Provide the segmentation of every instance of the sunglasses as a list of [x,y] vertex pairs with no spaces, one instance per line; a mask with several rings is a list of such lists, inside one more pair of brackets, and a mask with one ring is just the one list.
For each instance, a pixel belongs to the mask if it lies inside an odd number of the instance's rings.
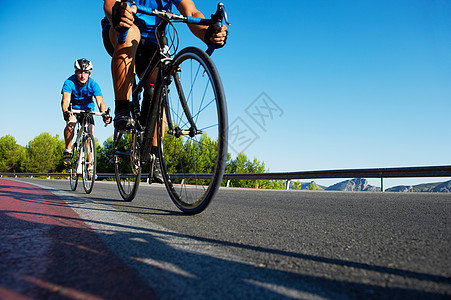
[[84,70],[77,70],[76,73],[79,74],[84,74],[82,75],[86,74],[90,75],[92,73],[90,71]]

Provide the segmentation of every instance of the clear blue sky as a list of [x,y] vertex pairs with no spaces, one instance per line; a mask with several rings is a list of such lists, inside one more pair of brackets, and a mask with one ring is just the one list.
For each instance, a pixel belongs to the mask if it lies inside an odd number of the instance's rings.
[[[270,171],[301,171],[333,169],[451,165],[451,1],[421,0],[326,1],[321,0],[285,1],[281,7],[273,1],[252,1],[224,0],[231,25],[227,47],[215,53],[213,57],[221,73],[228,101],[229,123],[242,128],[251,127],[255,132],[247,131],[244,141],[231,137],[232,155],[242,150],[250,157],[263,161]],[[23,146],[44,131],[61,137],[64,125],[60,109],[61,89],[64,80],[73,73],[73,61],[84,56],[93,61],[94,69],[92,76],[101,86],[107,106],[113,107],[113,92],[110,74],[110,59],[102,45],[100,20],[103,16],[102,1],[84,0],[60,1],[30,1],[25,8],[15,1],[4,2],[0,11],[2,68],[0,75],[1,100],[0,121],[0,137],[10,133]],[[444,181],[450,178],[385,180],[385,187],[422,182]],[[180,23],[181,44],[203,47]],[[206,15],[212,13],[217,5],[215,1],[197,0],[195,5]],[[102,144],[112,133],[112,126],[104,128],[97,119],[96,135]],[[316,180],[321,184],[330,185],[338,180]],[[257,110],[266,115],[263,119],[251,114]],[[274,110],[264,110],[263,102]],[[377,178],[369,183],[379,186]]]

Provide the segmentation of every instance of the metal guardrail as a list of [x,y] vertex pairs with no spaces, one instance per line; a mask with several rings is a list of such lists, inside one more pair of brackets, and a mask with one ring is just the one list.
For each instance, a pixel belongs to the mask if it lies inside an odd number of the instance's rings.
[[414,167],[386,168],[360,169],[325,170],[297,172],[265,173],[257,174],[225,174],[224,179],[232,180],[233,179],[250,179],[249,175],[256,180],[264,179],[277,180],[287,180],[286,188],[289,189],[289,182],[293,179],[319,179],[342,178],[380,178],[381,182],[381,191],[384,191],[383,178],[397,178],[420,177],[451,177],[451,165],[447,166],[436,166]]
[[[311,171],[287,172],[261,173],[228,173],[224,174],[223,180],[285,180],[287,181],[287,190],[289,186],[289,181],[296,179],[320,179],[343,178],[381,178],[381,191],[384,191],[383,184],[383,179],[388,178],[428,177],[451,177],[451,165],[433,166],[411,167],[387,168],[357,169],[325,170]],[[0,173],[0,176],[19,177],[64,177],[69,175],[66,173]],[[115,173],[97,173],[98,178],[115,178]],[[194,177],[194,174],[177,174],[172,177],[185,178]],[[209,178],[207,174],[196,174],[196,178]]]

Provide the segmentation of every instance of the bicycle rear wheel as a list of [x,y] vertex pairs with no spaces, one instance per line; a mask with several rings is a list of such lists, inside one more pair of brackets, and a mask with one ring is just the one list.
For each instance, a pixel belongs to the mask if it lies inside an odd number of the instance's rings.
[[114,137],[114,153],[113,157],[114,163],[116,180],[119,192],[124,201],[132,201],[136,195],[138,188],[141,176],[140,148],[138,141],[138,135],[136,130],[119,131],[115,130]]
[[92,191],[96,177],[96,147],[94,138],[91,133],[87,133],[84,137],[82,143],[83,150],[82,171],[83,186],[86,193],[88,194]]
[[[166,187],[173,202],[179,209],[188,214],[195,214],[203,211],[208,205],[219,189],[223,175],[227,154],[227,113],[226,102],[221,80],[216,68],[209,56],[203,51],[197,48],[190,47],[184,49],[176,55],[172,63],[171,72],[172,81],[167,90],[162,88],[158,97],[162,98],[159,116],[159,126],[158,134],[160,149],[160,162]],[[167,126],[160,126],[167,122]]]
[[79,157],[78,152],[76,145],[74,145],[72,149],[72,155],[70,169],[69,168],[70,176],[70,182],[71,190],[74,191],[76,190],[78,183],[78,178],[77,169]]

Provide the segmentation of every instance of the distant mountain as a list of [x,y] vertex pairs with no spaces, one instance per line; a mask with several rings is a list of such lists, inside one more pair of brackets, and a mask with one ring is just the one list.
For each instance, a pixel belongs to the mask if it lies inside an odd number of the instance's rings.
[[348,180],[332,185],[325,189],[327,191],[374,191],[372,192],[380,191],[380,188],[369,185],[367,180],[362,178],[353,178],[355,179]]
[[451,192],[451,179],[450,181],[435,183],[422,184],[411,186],[396,186],[385,190],[388,192],[438,192],[447,193]]
[[[297,187],[298,190],[308,190],[312,189],[312,186],[316,186],[316,189],[319,190],[323,190],[327,187],[325,187],[317,184],[313,181],[309,182],[299,182],[299,184]],[[295,189],[295,183],[293,182],[291,182],[290,189]]]
[[447,193],[451,192],[451,180],[447,181],[442,183],[440,183],[434,188],[433,188],[432,192],[447,192]]
[[[328,187],[318,185],[314,181],[308,182],[299,182],[297,189],[305,190],[309,190],[314,183],[319,190],[334,191],[365,191],[380,192],[380,189],[381,188],[369,185],[367,180],[362,178],[354,178],[354,179],[343,181]],[[412,186],[408,186],[402,185],[389,188],[384,191],[391,192],[432,192],[451,193],[451,179],[450,181],[435,183],[421,184]],[[294,182],[291,182],[290,189],[295,189]]]
[[414,191],[412,186],[408,186],[400,185],[402,186],[397,186],[390,188],[386,189],[385,191],[390,192],[412,192]]

